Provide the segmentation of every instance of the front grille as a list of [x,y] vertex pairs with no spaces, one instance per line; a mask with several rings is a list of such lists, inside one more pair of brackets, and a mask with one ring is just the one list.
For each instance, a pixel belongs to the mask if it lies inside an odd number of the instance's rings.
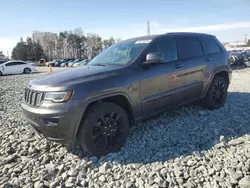
[[31,90],[27,88],[25,90],[25,95],[24,97],[25,101],[28,105],[35,106],[40,106],[43,101],[44,97],[44,92],[37,91]]

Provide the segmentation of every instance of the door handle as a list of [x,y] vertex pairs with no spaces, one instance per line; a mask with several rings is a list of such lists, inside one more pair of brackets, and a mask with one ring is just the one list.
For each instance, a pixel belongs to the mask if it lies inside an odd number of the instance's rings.
[[183,64],[175,64],[174,66],[175,68],[179,68],[183,67]]
[[203,60],[207,62],[212,61],[212,58],[206,58]]

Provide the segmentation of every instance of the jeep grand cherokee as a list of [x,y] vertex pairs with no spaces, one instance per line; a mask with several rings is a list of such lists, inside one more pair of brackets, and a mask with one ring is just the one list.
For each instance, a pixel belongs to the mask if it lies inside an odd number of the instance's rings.
[[126,140],[130,126],[135,123],[177,106],[181,106],[194,101],[201,100],[203,105],[210,109],[217,109],[223,106],[227,98],[227,91],[231,78],[231,69],[228,62],[229,54],[215,36],[198,33],[166,33],[168,34],[146,36],[122,41],[113,45],[98,55],[86,65],[75,69],[65,70],[30,81],[25,91],[24,100],[22,104],[23,111],[33,128],[48,139],[67,144],[71,149],[77,141],[84,151],[92,155],[101,156],[118,150],[122,147]]

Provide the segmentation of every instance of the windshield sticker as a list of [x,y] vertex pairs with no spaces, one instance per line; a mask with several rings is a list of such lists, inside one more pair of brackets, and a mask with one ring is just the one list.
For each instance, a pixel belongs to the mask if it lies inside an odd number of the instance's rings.
[[135,44],[141,44],[150,43],[152,41],[150,40],[138,40],[140,41],[136,41]]

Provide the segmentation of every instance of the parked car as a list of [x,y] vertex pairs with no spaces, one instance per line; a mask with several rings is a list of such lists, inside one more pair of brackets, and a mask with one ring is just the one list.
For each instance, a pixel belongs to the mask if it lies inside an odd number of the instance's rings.
[[59,65],[67,60],[64,59],[56,62],[55,61],[55,66],[61,66]]
[[87,59],[83,60],[79,62],[73,64],[73,67],[78,67],[79,66],[86,65],[89,61],[90,60]]
[[14,61],[8,61],[1,64],[0,65],[0,75],[13,74],[23,73],[27,74],[30,73],[30,72],[35,70],[35,66],[33,64],[27,63],[23,61],[16,60]]
[[82,60],[78,59],[75,59],[77,60],[71,61],[72,62],[68,63],[68,67],[73,67],[74,64]]
[[55,66],[59,66],[59,68],[61,64],[68,61],[73,60],[75,59],[64,59],[60,61],[55,63]]
[[60,60],[55,60],[47,62],[44,64],[47,66],[54,66],[56,65],[54,64]]
[[240,65],[248,66],[248,59],[249,55],[248,57],[247,52],[243,51],[236,51],[238,52],[232,51],[234,52],[230,52],[229,55],[230,55],[229,58],[230,64],[233,65],[242,66]]
[[[24,114],[32,126],[39,134],[44,136],[48,139],[64,143],[71,149],[77,141],[85,152],[98,157],[119,150],[125,142],[131,125],[175,107],[199,100],[203,106],[209,109],[217,109],[222,107],[227,99],[227,92],[231,79],[232,70],[228,62],[229,54],[215,36],[196,33],[168,33],[168,34],[145,36],[121,41],[111,46],[91,60],[86,66],[82,66],[76,69],[70,69],[52,74],[30,81],[25,91],[24,100],[22,107]],[[33,98],[38,96],[44,96],[33,102]]]
[[73,60],[68,60],[70,61],[66,61],[60,64],[60,67],[64,67],[67,66],[67,68],[69,63],[75,61]]

